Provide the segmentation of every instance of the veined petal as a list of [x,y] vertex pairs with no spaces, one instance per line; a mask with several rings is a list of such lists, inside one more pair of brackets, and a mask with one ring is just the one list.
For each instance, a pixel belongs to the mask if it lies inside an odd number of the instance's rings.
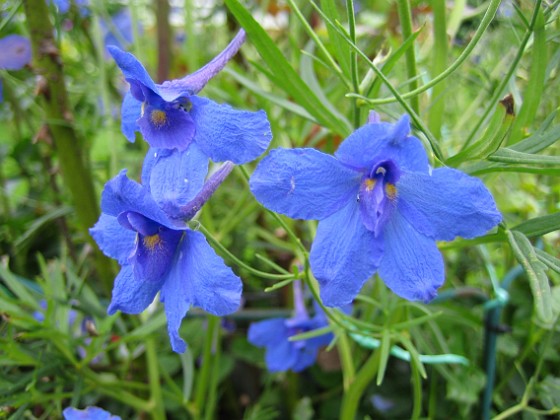
[[32,55],[31,42],[23,36],[12,34],[0,39],[0,51],[3,51],[0,55],[0,69],[13,70],[18,70],[22,68],[31,61]]
[[324,304],[330,307],[339,307],[349,304],[357,295],[366,281],[375,273],[383,253],[382,236],[376,238],[374,234],[366,229],[361,219],[357,203],[352,201],[344,208],[319,223],[316,236],[311,248],[310,257],[311,268],[320,285],[321,297]]
[[141,115],[141,109],[142,105],[141,102],[134,98],[130,91],[125,94],[121,109],[121,128],[123,133],[129,142],[135,142],[135,132],[140,130],[137,121]]
[[173,350],[180,353],[186,349],[186,344],[179,335],[179,329],[183,319],[191,305],[199,307],[214,315],[221,316],[234,312],[239,308],[242,288],[241,281],[214,251],[207,243],[203,235],[199,232],[189,231],[185,235],[181,243],[175,260],[162,288],[161,299],[164,303],[168,322],[168,330]]
[[186,229],[186,223],[176,220],[171,219],[159,208],[157,204],[151,196],[148,190],[141,185],[129,179],[126,175],[126,170],[122,170],[116,177],[106,183],[105,187],[102,194],[101,205],[102,211],[107,214],[116,217],[121,213],[130,211],[139,213],[148,218],[160,224],[173,229]]
[[355,131],[343,142],[334,155],[344,164],[360,170],[370,170],[378,161],[393,160],[400,170],[428,173],[429,164],[426,152],[420,140],[410,134],[410,128],[408,116],[404,115],[396,124],[377,122],[367,124]]
[[195,134],[195,124],[190,114],[181,108],[170,104],[163,104],[162,107],[155,107],[148,103],[145,107],[144,113],[137,121],[138,126],[145,140],[151,147],[160,148],[185,150],[191,143]]
[[195,141],[206,154],[215,162],[231,161],[237,164],[242,164],[254,160],[266,150],[272,138],[270,126],[266,113],[262,110],[255,112],[237,110],[226,104],[219,104],[205,98],[194,96],[190,98],[192,105],[190,112],[196,127]]
[[262,347],[267,346],[273,346],[284,340],[288,340],[287,333],[287,329],[285,325],[285,318],[274,318],[253,323],[249,326],[247,338],[250,343],[256,346]]
[[350,201],[355,201],[360,183],[360,174],[341,165],[333,156],[325,154],[314,149],[274,149],[258,165],[250,180],[250,189],[260,203],[271,210],[299,219],[316,219],[321,220],[339,210]]
[[136,58],[133,54],[126,52],[115,46],[107,46],[107,49],[114,59],[126,79],[136,80],[137,81],[153,91],[158,92],[156,85],[144,67]]
[[449,168],[439,168],[432,171],[432,176],[416,173],[409,173],[402,176],[397,185],[400,212],[415,229],[421,233],[437,240],[451,241],[457,236],[472,238],[482,235],[500,222],[502,217],[491,194],[480,180],[457,170]]
[[187,150],[161,154],[153,158],[156,149],[150,149],[147,156],[148,162],[144,165],[151,165],[149,176],[146,172],[143,176],[143,182],[148,181],[153,198],[164,211],[172,217],[179,214],[179,207],[189,203],[198,193],[202,188],[208,169],[208,158],[194,142]]
[[118,310],[130,314],[137,314],[143,312],[153,301],[163,282],[163,278],[158,281],[145,281],[134,277],[132,265],[124,265],[115,280],[113,289],[111,302],[108,308],[108,314],[112,315]]
[[190,96],[197,93],[215,76],[219,73],[238,51],[245,39],[245,32],[241,29],[227,47],[218,55],[203,67],[195,72],[181,79],[164,82],[162,85],[159,85],[160,93],[166,100],[170,101],[182,96]]
[[397,210],[385,226],[384,254],[379,267],[379,276],[392,291],[399,296],[408,300],[428,302],[436,296],[437,290],[444,282],[444,269],[443,260],[434,240],[423,235],[414,229]]
[[120,225],[116,217],[102,213],[97,223],[89,231],[103,253],[109,257],[117,260],[122,265],[127,264],[130,256],[135,247],[136,233],[125,228]]

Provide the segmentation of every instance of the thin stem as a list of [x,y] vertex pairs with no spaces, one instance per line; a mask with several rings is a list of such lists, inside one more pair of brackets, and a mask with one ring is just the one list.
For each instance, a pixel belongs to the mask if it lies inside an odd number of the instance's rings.
[[343,384],[345,392],[349,391],[350,387],[355,379],[355,369],[352,357],[351,347],[345,330],[341,328],[337,334],[337,347],[340,358],[342,368],[343,378]]
[[195,405],[196,411],[195,418],[200,419],[202,416],[205,398],[208,394],[207,390],[212,370],[212,364],[211,362],[215,331],[219,327],[220,319],[219,317],[209,315],[206,334],[206,338],[204,344],[201,370],[197,378],[197,381],[195,393]]
[[340,420],[350,420],[355,419],[360,400],[367,385],[372,381],[376,374],[379,367],[379,356],[380,352],[378,351],[372,353],[366,362],[358,372],[354,381],[345,393],[343,397],[341,411],[339,416]]
[[[446,13],[445,0],[432,0],[432,4],[434,19],[434,44],[433,69],[433,74],[438,74],[446,70],[447,46]],[[439,138],[441,135],[441,129],[445,107],[445,103],[442,98],[444,91],[444,80],[443,80],[435,86],[432,91],[428,122],[428,126],[434,135]]]
[[150,392],[150,400],[153,405],[152,414],[153,419],[160,419],[164,420],[166,418],[162,395],[162,392],[160,384],[160,379],[158,363],[157,351],[153,337],[148,337],[145,342],[146,350],[146,359],[147,363]]
[[[346,5],[348,18],[349,30],[349,36],[351,40],[354,44],[356,43],[355,22],[355,15],[353,3],[353,0],[347,0]],[[350,58],[351,72],[352,86],[355,93],[360,93],[359,86],[357,63],[357,57],[356,53],[352,50],[350,50]],[[353,103],[354,128],[357,129],[360,125],[360,111],[356,100],[354,100]]]
[[214,413],[216,408],[218,389],[220,367],[221,345],[221,329],[219,325],[219,317],[218,319],[218,328],[215,329],[214,333],[212,350],[213,348],[212,361],[212,369],[210,381],[207,394],[208,396],[204,413],[204,418],[207,420],[211,420],[215,418]]
[[[403,40],[408,39],[412,34],[412,15],[409,0],[397,0],[399,18],[401,26]],[[407,71],[407,75],[410,81],[408,84],[410,86],[409,90],[413,91],[417,89],[418,85],[416,61],[414,45],[413,45],[405,51],[405,56]],[[419,112],[419,99],[417,95],[410,98],[410,103],[413,110],[417,113]]]

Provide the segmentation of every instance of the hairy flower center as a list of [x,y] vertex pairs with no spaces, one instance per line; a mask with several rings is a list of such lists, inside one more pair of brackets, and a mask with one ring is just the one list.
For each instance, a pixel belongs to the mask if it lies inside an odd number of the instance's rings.
[[153,234],[155,235],[145,236],[143,239],[144,246],[150,250],[151,251],[153,251],[157,245],[158,246],[161,242],[161,237],[157,234]]
[[150,115],[150,118],[152,122],[155,126],[160,127],[166,124],[167,120],[167,116],[165,112],[161,110],[153,110]]
[[364,182],[365,190],[369,192],[372,191],[375,186],[376,182],[376,180],[375,179],[367,178]]
[[385,191],[386,195],[389,199],[393,200],[396,198],[397,194],[397,189],[395,185],[390,183],[386,183],[385,186]]

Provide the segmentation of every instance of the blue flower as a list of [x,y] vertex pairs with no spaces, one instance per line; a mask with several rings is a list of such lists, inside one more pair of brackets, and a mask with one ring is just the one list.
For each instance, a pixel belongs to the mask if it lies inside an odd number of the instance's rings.
[[470,238],[483,234],[500,222],[502,218],[490,193],[481,181],[452,168],[430,168],[425,150],[418,139],[410,135],[409,117],[405,115],[395,124],[383,123],[374,115],[366,125],[357,130],[344,141],[333,156],[311,149],[276,149],[260,162],[250,181],[250,187],[257,199],[267,208],[294,218],[320,220],[310,254],[310,266],[321,287],[321,296],[326,306],[342,306],[352,301],[367,280],[376,272],[393,292],[406,299],[427,302],[433,298],[444,281],[443,259],[436,245],[437,240],[449,241],[458,236]]
[[265,151],[272,137],[265,111],[252,112],[236,110],[226,104],[218,104],[208,99],[196,95],[227,63],[238,51],[245,39],[245,33],[241,30],[227,48],[201,69],[181,79],[167,81],[162,84],[155,84],[141,63],[131,54],[125,52],[114,46],[109,46],[108,49],[130,85],[130,90],[125,96],[122,107],[122,130],[128,140],[133,142],[135,138],[135,131],[139,131],[152,148],[176,149],[181,152],[187,149],[192,143],[196,143],[205,154],[215,162],[230,161],[239,164],[253,160]]
[[[99,21],[104,35],[104,43],[105,47],[112,45],[121,48],[125,48],[122,44],[123,42],[127,45],[131,44],[133,40],[133,30],[130,12],[127,8],[123,8],[113,15],[112,15],[109,24],[104,20]],[[142,28],[138,25],[139,30]]]
[[288,319],[284,318],[274,318],[250,324],[248,332],[248,341],[255,346],[266,348],[265,361],[269,371],[274,372],[291,370],[295,372],[299,372],[312,365],[315,361],[320,348],[329,344],[334,337],[332,333],[324,334],[316,337],[303,340],[289,341],[290,336],[312,331],[329,325],[324,313],[319,305],[315,304],[315,316],[311,318],[306,311],[299,281],[294,281],[294,302],[295,312],[294,317]]
[[[108,309],[110,315],[118,310],[132,314],[140,313],[152,302],[156,294],[161,291],[160,299],[164,302],[168,325],[168,331],[173,351],[184,352],[187,346],[178,333],[181,322],[191,305],[199,307],[212,314],[220,316],[234,312],[240,303],[242,285],[240,280],[213,250],[201,233],[188,229],[186,221],[193,217],[233,168],[233,163],[226,163],[204,183],[204,175],[197,174],[188,185],[192,188],[181,190],[181,198],[186,199],[185,204],[175,206],[171,215],[162,210],[152,196],[148,188],[128,179],[125,170],[112,180],[107,183],[102,194],[102,215],[90,232],[103,252],[110,257],[118,260],[121,270],[115,281],[111,302]],[[195,155],[190,154],[191,161],[185,158],[183,167],[200,168]],[[152,172],[151,177],[155,179],[160,174]],[[160,183],[165,182],[165,178],[160,178]]]
[[22,36],[13,34],[0,39],[0,51],[3,51],[0,55],[0,69],[13,70],[18,70],[22,68],[30,62],[32,57],[31,44],[29,40]]
[[90,406],[83,410],[76,409],[72,407],[68,407],[63,410],[63,415],[65,420],[122,420],[119,416],[114,415],[98,407]]

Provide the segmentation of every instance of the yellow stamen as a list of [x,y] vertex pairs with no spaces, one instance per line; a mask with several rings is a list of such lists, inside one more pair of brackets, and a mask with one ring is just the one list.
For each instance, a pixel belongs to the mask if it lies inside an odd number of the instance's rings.
[[151,120],[154,125],[158,127],[165,125],[167,121],[167,117],[165,112],[160,110],[153,110],[150,115]]
[[364,181],[365,185],[365,188],[367,192],[372,191],[375,186],[376,182],[375,179],[374,179],[369,178]]
[[150,250],[151,251],[153,251],[157,245],[158,246],[161,242],[161,237],[157,234],[153,234],[155,235],[145,236],[143,239],[144,246]]
[[386,193],[387,195],[390,199],[394,199],[397,195],[397,190],[395,185],[390,183],[386,183],[385,188]]

